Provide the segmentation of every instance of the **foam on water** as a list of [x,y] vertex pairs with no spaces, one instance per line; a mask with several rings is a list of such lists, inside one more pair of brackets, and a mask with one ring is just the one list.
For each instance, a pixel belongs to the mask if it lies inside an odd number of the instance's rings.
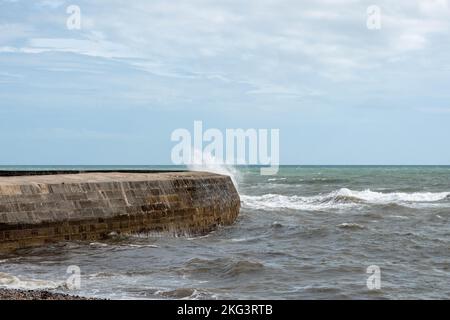
[[401,193],[403,192],[386,193],[376,192],[369,190],[359,191],[355,191],[345,188],[341,188],[337,193],[344,196],[348,196],[357,198],[366,201],[370,203],[387,203],[410,202],[434,202],[438,201],[443,200],[450,196],[450,192],[439,192],[435,193],[429,192]]
[[300,210],[317,211],[335,208],[352,206],[352,203],[345,203],[321,202],[319,197],[288,196],[276,194],[267,194],[260,196],[253,196],[241,195],[241,199],[244,207],[259,210],[268,210],[289,209]]
[[362,225],[357,223],[342,223],[336,226],[339,228],[346,229],[365,229],[365,226]]
[[7,273],[0,272],[0,287],[11,289],[37,290],[51,289],[55,289],[64,287],[65,283],[61,282],[57,282],[44,280],[28,279],[20,279],[19,277],[11,275]]
[[405,193],[398,192],[392,193],[387,193],[375,192],[370,190],[356,191],[345,188],[342,188],[327,194],[311,196],[307,197],[298,195],[290,196],[278,194],[268,194],[257,196],[241,195],[244,207],[255,209],[275,210],[282,208],[288,209],[317,211],[329,209],[333,209],[346,208],[368,204],[394,204],[405,205],[417,203],[421,205],[444,200],[450,196],[450,192],[441,192],[435,193],[427,192]]

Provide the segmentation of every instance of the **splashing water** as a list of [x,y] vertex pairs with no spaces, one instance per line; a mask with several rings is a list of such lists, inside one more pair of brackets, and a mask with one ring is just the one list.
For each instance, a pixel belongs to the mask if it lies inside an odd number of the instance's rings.
[[239,187],[240,176],[238,171],[233,167],[225,164],[210,153],[201,151],[195,148],[192,153],[193,157],[193,161],[187,166],[189,170],[196,171],[205,171],[219,174],[226,175],[230,177],[237,191],[239,192]]

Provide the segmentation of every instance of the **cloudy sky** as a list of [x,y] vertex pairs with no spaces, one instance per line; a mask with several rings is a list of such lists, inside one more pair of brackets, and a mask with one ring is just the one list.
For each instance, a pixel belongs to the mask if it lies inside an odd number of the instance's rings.
[[[354,0],[222,0],[82,1],[46,0],[42,1],[0,0],[0,164],[170,164],[171,132],[178,128],[192,129],[194,120],[202,120],[205,128],[280,128],[281,160],[283,164],[450,164],[450,4],[445,0],[358,1]],[[367,7],[377,5],[381,10],[381,30],[367,29]],[[77,5],[81,10],[81,29],[67,29],[67,7]]]

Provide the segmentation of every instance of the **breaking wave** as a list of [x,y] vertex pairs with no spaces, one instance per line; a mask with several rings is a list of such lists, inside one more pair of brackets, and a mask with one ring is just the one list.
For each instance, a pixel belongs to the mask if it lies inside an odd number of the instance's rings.
[[387,193],[375,192],[370,190],[360,191],[353,191],[345,188],[338,191],[338,192],[343,194],[352,196],[370,203],[380,203],[384,204],[388,203],[409,202],[434,202],[444,200],[450,196],[450,192],[436,192],[438,193],[426,192],[404,193],[399,192],[391,193]]
[[156,290],[155,295],[163,297],[165,299],[175,299],[188,300],[186,299],[193,300],[213,299],[216,297],[210,293],[206,290],[202,289],[190,288],[179,288],[171,290]]
[[360,229],[365,229],[366,227],[360,224],[356,223],[342,223],[336,226],[339,228],[344,229],[353,229],[355,230]]
[[329,209],[335,209],[346,208],[368,204],[378,204],[383,205],[390,204],[405,205],[417,203],[430,203],[445,200],[450,198],[450,192],[440,192],[436,193],[428,192],[404,193],[399,192],[389,193],[375,192],[370,190],[358,191],[343,188],[327,194],[312,196],[289,196],[277,194],[267,194],[259,196],[240,195],[244,207],[253,209],[272,210],[283,208],[286,209],[318,211]]
[[66,284],[63,282],[59,282],[44,280],[28,279],[20,278],[10,274],[0,272],[0,287],[3,288],[14,289],[33,290],[56,289],[60,288],[64,288]]

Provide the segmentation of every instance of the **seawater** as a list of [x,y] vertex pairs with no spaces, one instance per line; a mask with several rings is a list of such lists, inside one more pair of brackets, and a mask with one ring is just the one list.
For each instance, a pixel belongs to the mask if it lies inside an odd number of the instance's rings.
[[[308,299],[450,299],[450,167],[441,166],[431,167],[394,166],[390,167],[355,166],[349,167],[317,166],[282,166],[277,176],[261,176],[257,167],[240,167],[233,170],[242,200],[241,214],[234,225],[221,228],[203,237],[175,237],[146,234],[115,238],[100,242],[73,242],[22,250],[12,254],[0,256],[0,287],[34,289],[46,289],[73,294],[116,299]],[[71,264],[81,268],[81,289],[69,292],[64,281],[70,276],[65,272]],[[377,265],[381,272],[381,289],[371,291],[366,284],[368,276],[367,267]],[[74,169],[180,169],[173,167],[135,166],[121,167],[70,167]],[[0,169],[65,169],[69,167],[4,167]]]

